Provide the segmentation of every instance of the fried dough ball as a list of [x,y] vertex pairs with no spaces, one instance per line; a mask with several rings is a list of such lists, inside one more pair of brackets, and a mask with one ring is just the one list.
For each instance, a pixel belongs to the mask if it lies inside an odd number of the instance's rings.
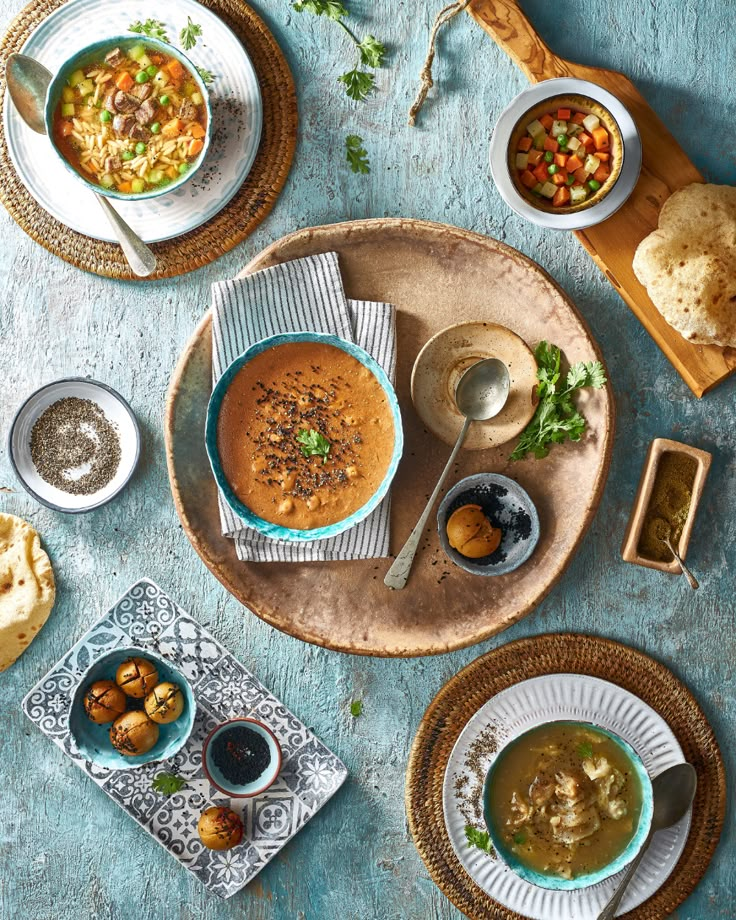
[[203,844],[210,849],[217,850],[228,850],[236,846],[241,841],[243,834],[243,823],[237,813],[226,807],[210,807],[203,812],[198,822],[198,832]]
[[144,708],[149,718],[158,724],[168,724],[177,720],[182,714],[184,707],[184,695],[180,687],[172,682],[164,682],[157,685],[146,697],[144,703]]
[[125,694],[133,698],[142,699],[159,683],[158,672],[154,664],[146,658],[140,657],[131,657],[125,661],[117,668],[116,681]]
[[501,530],[493,527],[480,506],[476,504],[469,504],[456,509],[450,517],[447,523],[447,535],[450,545],[465,557],[476,559],[490,555],[499,547],[502,536]]
[[85,694],[83,703],[86,714],[92,721],[98,724],[105,724],[113,721],[126,710],[127,702],[125,694],[113,680],[98,680],[89,686]]
[[152,749],[159,739],[159,726],[150,720],[144,711],[136,710],[127,712],[117,718],[110,729],[110,739],[113,746],[117,751],[125,756],[134,756],[146,753]]

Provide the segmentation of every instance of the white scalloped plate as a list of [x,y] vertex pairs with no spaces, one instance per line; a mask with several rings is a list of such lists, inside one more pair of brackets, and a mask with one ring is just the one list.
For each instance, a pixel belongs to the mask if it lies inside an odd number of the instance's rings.
[[[218,16],[194,0],[172,0],[154,9],[148,0],[71,0],[48,16],[31,34],[22,50],[54,72],[69,58],[88,45],[107,36],[125,34],[133,20],[145,20],[152,15],[164,22],[172,41],[189,17],[202,26],[202,35],[194,49],[186,53],[194,63],[216,74],[210,90],[213,113],[213,140],[205,162],[191,180],[172,193],[148,200],[115,202],[115,207],[141,238],[150,243],[181,236],[211,219],[231,200],[246,179],[256,155],[262,127],[262,101],[255,69],[239,39]],[[94,196],[71,174],[55,154],[47,137],[33,133],[22,121],[6,93],[4,126],[9,153],[20,179],[39,205],[68,227],[95,239],[109,241],[114,239],[108,223]]]
[[[636,696],[608,681],[583,675],[554,674],[523,681],[495,695],[471,718],[455,744],[447,765],[443,787],[444,816],[449,836],[458,859],[476,884],[502,905],[533,920],[595,920],[615,888],[620,874],[582,891],[555,891],[538,888],[521,879],[501,861],[467,845],[465,834],[466,819],[455,786],[458,777],[467,776],[472,785],[477,775],[484,777],[496,754],[484,754],[476,774],[467,769],[466,757],[481,731],[491,724],[495,727],[498,749],[532,727],[554,720],[567,719],[590,722],[611,730],[630,743],[639,755],[651,777],[684,760],[683,752],[669,726],[659,714]],[[617,916],[637,907],[655,893],[671,874],[684,848],[691,823],[691,811],[678,824],[656,835],[621,903]]]

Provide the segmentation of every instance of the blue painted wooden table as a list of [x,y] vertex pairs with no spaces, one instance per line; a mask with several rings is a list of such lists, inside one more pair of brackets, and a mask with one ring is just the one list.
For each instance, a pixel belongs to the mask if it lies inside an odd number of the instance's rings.
[[[39,384],[64,375],[87,374],[112,384],[129,399],[143,426],[144,450],[138,474],[119,501],[90,515],[69,518],[40,508],[18,487],[3,451],[0,461],[0,509],[30,519],[43,535],[58,577],[58,603],[44,631],[18,663],[0,677],[0,918],[8,920],[299,918],[303,920],[454,918],[460,915],[431,882],[406,830],[402,788],[409,746],[424,709],[443,682],[478,654],[505,641],[549,630],[576,630],[608,636],[639,647],[672,667],[696,694],[719,736],[730,776],[736,773],[733,578],[736,562],[734,438],[736,379],[697,402],[572,236],[547,234],[521,221],[504,206],[488,177],[487,144],[496,116],[526,83],[513,65],[466,15],[457,18],[440,40],[436,88],[416,130],[405,126],[436,2],[351,0],[357,32],[371,31],[391,45],[390,64],[380,75],[380,90],[367,104],[353,105],[332,79],[352,65],[352,51],[340,29],[324,20],[293,13],[287,0],[257,0],[256,5],[287,53],[298,87],[302,128],[294,168],[275,211],[254,236],[216,264],[178,280],[138,286],[87,276],[48,255],[0,212],[0,380],[4,381],[0,420],[4,438],[15,404]],[[556,277],[584,313],[605,353],[617,397],[617,435],[610,479],[596,520],[566,576],[538,610],[508,632],[481,646],[438,658],[400,661],[354,658],[307,646],[270,628],[237,604],[203,567],[181,530],[169,495],[161,425],[168,379],[180,352],[207,305],[210,282],[232,275],[268,242],[298,227],[382,215],[420,217],[464,226],[503,240],[531,256]],[[225,903],[211,896],[115,806],[23,717],[21,697],[127,586],[144,574],[154,578],[213,632],[344,759],[352,776],[341,792],[246,891]],[[582,5],[574,0],[526,0],[524,5],[545,40],[563,56],[628,72],[710,182],[735,183],[732,0],[660,0],[659,4],[620,0]],[[654,436],[673,436],[713,451],[714,464],[689,560],[703,582],[696,595],[680,580],[622,563],[619,547],[647,445]],[[676,915],[683,920],[736,917],[736,833],[730,812],[724,837],[704,880]],[[355,176],[342,164],[344,136],[361,134],[372,159],[370,176]],[[0,16],[8,21],[24,0],[3,0]],[[364,715],[354,720],[347,711],[352,697],[364,700]]]

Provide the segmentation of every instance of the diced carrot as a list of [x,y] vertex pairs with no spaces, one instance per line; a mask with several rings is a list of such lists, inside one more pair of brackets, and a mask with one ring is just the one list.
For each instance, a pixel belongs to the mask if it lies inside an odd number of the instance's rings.
[[605,128],[599,127],[593,130],[592,134],[596,149],[603,150],[609,149],[609,135]]
[[549,150],[555,153],[559,150],[559,144],[556,139],[550,136],[546,136],[544,142],[544,149]]
[[162,136],[169,137],[175,137],[181,134],[184,127],[183,121],[176,116],[164,125],[161,131]]
[[560,167],[565,168],[570,155],[563,153],[556,153],[554,156],[554,163]]
[[552,200],[553,206],[560,207],[566,205],[570,200],[570,194],[569,189],[565,186],[560,186],[557,190]]
[[567,181],[568,177],[568,171],[564,170],[560,170],[551,177],[553,184],[558,186],[565,185]]
[[71,134],[74,129],[73,123],[70,121],[64,121],[61,127],[60,132],[63,137],[67,137],[71,135]]
[[118,191],[122,192],[127,194],[132,192],[132,185],[130,181],[121,181],[117,186]]
[[557,112],[557,120],[562,121],[569,121],[571,117],[571,110],[568,108],[559,108]]
[[554,122],[554,118],[548,113],[539,118],[540,123],[542,124],[546,131],[550,131]]
[[607,164],[601,163],[598,167],[593,174],[592,178],[599,182],[603,183],[610,175],[610,171]]
[[520,178],[521,183],[528,188],[534,188],[537,184],[537,177],[528,169],[521,173]]
[[[203,126],[198,123],[194,123],[189,127],[189,132],[193,137],[198,138],[202,138],[205,136],[206,132]],[[530,142],[531,144],[531,138],[526,138]]]
[[534,169],[533,174],[538,181],[543,183],[548,180],[549,176],[547,169],[547,163],[543,161]]
[[584,120],[586,116],[583,112],[576,112],[572,117],[571,121],[575,124],[582,125]]
[[575,153],[569,157],[566,165],[569,172],[574,172],[579,169],[583,166],[583,162]]
[[171,166],[166,169],[166,173],[170,179],[176,179],[179,175],[179,174],[175,166]]
[[543,156],[543,151],[534,149],[529,151],[528,158],[528,163],[532,166],[536,166],[542,160]]
[[188,156],[191,157],[195,156],[201,152],[204,147],[204,142],[200,139],[193,139],[190,143],[188,149]]
[[525,136],[520,139],[518,143],[517,148],[519,151],[526,152],[530,150],[532,145],[532,138],[529,136]]
[[117,77],[115,82],[118,89],[127,92],[134,84],[133,79],[127,71],[122,71]]
[[592,150],[594,147],[594,142],[592,137],[585,132],[581,132],[577,137],[580,142],[585,146],[588,151]]
[[172,59],[165,67],[165,68],[173,79],[180,80],[184,74],[184,68],[176,59]]
[[573,174],[577,182],[584,184],[588,179],[588,174],[582,166],[581,168],[575,170]]
[[605,151],[597,151],[595,155],[602,162],[608,162],[610,158],[610,153]]

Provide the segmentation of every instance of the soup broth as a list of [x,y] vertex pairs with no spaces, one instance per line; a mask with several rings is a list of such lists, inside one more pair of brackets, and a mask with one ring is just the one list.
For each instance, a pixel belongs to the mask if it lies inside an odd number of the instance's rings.
[[607,735],[590,726],[559,722],[532,730],[513,743],[500,756],[487,792],[487,812],[496,835],[523,865],[542,874],[570,879],[597,871],[606,866],[624,850],[637,830],[642,806],[642,791],[640,781],[626,752]]

